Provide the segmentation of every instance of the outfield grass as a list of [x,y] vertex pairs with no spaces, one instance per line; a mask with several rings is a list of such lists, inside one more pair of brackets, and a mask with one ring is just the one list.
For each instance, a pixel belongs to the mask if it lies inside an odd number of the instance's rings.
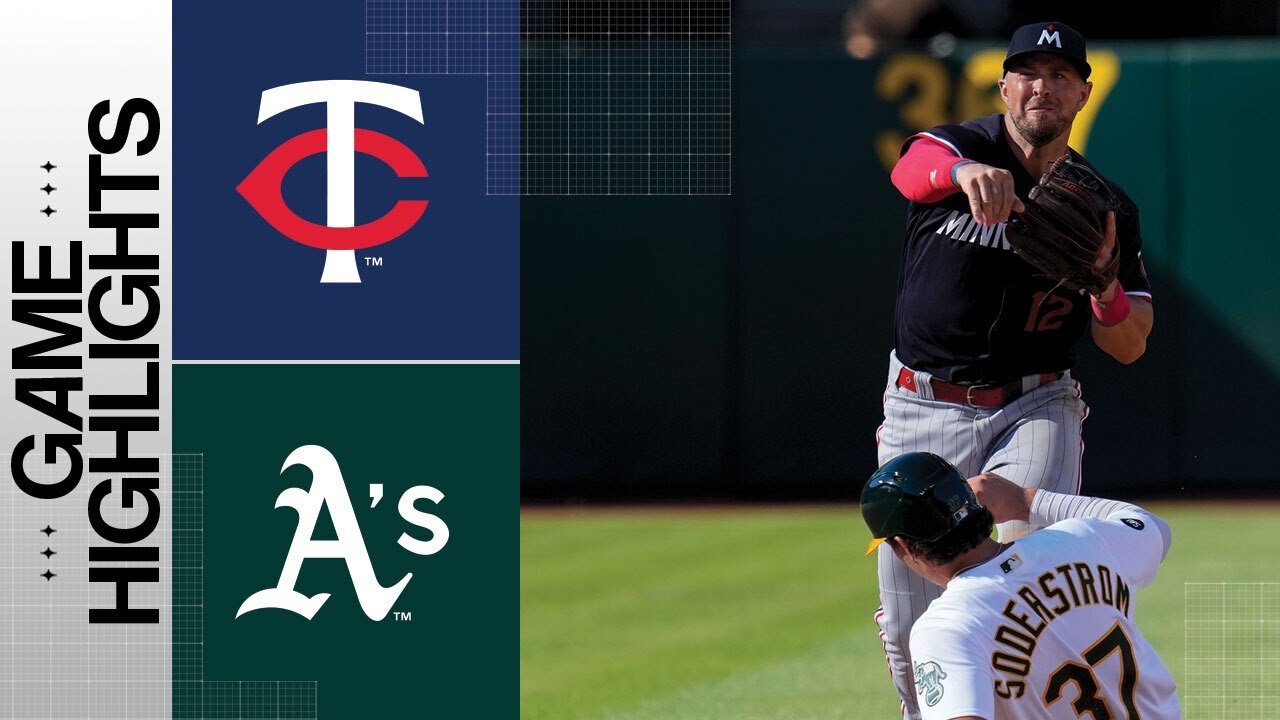
[[[691,720],[695,719],[774,720],[897,718],[899,712],[871,615],[877,605],[874,562],[861,556],[868,536],[854,507],[740,507],[702,509],[639,509],[523,510],[521,528],[521,715],[524,720]],[[1280,534],[1280,507],[1270,504],[1230,506],[1153,505],[1175,530],[1174,547],[1155,583],[1136,595],[1137,622],[1184,686],[1184,586],[1186,582],[1280,582],[1280,566],[1273,557]]]

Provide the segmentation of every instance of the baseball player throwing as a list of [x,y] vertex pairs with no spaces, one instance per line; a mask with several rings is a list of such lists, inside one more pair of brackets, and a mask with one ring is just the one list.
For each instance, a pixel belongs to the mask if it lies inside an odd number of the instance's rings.
[[[1105,221],[1104,265],[1115,266],[1113,253],[1118,253],[1118,275],[1097,295],[1065,288],[1013,253],[1004,229],[1012,214],[1024,211],[1030,189],[1060,156],[1093,168],[1067,145],[1074,117],[1087,104],[1092,87],[1083,36],[1060,22],[1026,25],[1014,33],[998,86],[1009,111],[955,125],[941,125],[907,139],[892,181],[910,201],[896,300],[894,350],[891,354],[882,427],[876,432],[880,464],[905,452],[926,451],[941,455],[967,477],[993,471],[1023,487],[1078,494],[1083,447],[1079,430],[1088,411],[1070,371],[1078,363],[1075,347],[1087,330],[1102,350],[1126,365],[1142,355],[1153,320],[1150,286],[1140,258],[1141,240],[1137,208],[1120,187],[1103,180],[1119,201]],[[908,638],[914,621],[941,592],[939,585],[919,575],[886,547],[878,554],[881,606],[875,617],[907,718],[919,718]],[[1032,529],[1023,518],[1009,518],[999,526],[1001,540],[1008,541]]]
[[[1163,520],[1132,504],[1021,487],[989,472],[966,482],[952,465],[930,453],[908,453],[890,461],[873,475],[862,490],[861,512],[873,535],[872,547],[881,543],[915,573],[946,589],[915,623],[910,636],[914,693],[924,720],[1065,720],[1083,717],[1175,720],[1181,717],[1174,681],[1161,659],[1139,631],[1134,620],[1134,591],[1150,583],[1170,546],[1170,529]],[[990,538],[993,522],[1013,519],[1048,526],[1014,542],[997,543]]]

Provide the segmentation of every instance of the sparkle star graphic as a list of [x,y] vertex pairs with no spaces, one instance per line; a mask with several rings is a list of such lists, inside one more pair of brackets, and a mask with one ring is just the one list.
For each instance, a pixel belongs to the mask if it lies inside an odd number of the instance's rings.
[[40,166],[41,168],[46,170],[47,173],[56,168],[57,167],[47,160],[46,163]]
[[45,577],[46,581],[51,581],[52,578],[57,576],[57,574],[53,573],[49,570],[45,570],[47,571],[39,576]]
[[52,186],[48,183],[43,187],[39,189],[47,193],[47,195],[56,190],[57,188]]
[[46,217],[50,217],[53,213],[58,212],[49,206],[45,206],[47,207],[39,211],[40,212],[46,214]]
[[43,555],[47,558],[52,557],[50,556],[54,555],[58,553],[47,547],[46,550],[39,553]]
[[47,527],[39,531],[43,533],[50,537],[52,533],[57,532],[57,530],[52,528],[48,525],[45,526]]

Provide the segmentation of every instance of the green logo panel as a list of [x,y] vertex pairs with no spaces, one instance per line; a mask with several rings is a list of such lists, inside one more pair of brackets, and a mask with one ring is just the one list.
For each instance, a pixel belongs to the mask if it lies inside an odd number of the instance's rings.
[[518,717],[518,687],[519,367],[510,365],[180,365],[174,367],[174,717],[413,718]]

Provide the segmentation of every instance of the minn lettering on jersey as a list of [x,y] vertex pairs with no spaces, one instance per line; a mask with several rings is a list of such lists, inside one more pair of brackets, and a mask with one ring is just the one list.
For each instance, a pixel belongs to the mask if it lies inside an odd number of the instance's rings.
[[[1001,614],[1011,622],[997,626],[993,638],[996,644],[1006,649],[994,651],[991,661],[992,668],[1007,675],[1025,677],[1029,674],[1038,639],[1052,622],[1075,608],[1099,604],[1114,607],[1124,618],[1129,616],[1131,601],[1130,587],[1121,576],[1102,563],[1092,566],[1083,562],[1070,562],[1056,566],[1053,572],[1041,573],[1035,585],[1023,585],[1015,593],[1021,601],[1010,598]],[[1005,699],[1021,697],[1025,690],[1025,682],[1017,680],[995,680],[996,693]]]
[[984,226],[974,220],[972,214],[956,211],[951,211],[947,218],[942,221],[935,233],[946,236],[953,239],[977,244],[983,247],[992,247],[1012,252],[1012,248],[1006,237],[1006,223],[1002,222],[992,226]]

